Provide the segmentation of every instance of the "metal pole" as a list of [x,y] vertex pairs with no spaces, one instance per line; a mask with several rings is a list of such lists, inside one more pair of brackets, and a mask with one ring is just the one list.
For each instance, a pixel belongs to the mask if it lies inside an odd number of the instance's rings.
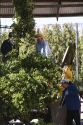
[[1,36],[1,18],[0,20],[0,38]]
[[0,48],[1,46],[1,17],[0,19]]
[[76,22],[76,79],[78,82],[78,34],[79,36],[78,31],[78,24]]
[[[1,47],[1,17],[0,19],[0,49]],[[1,53],[1,49],[0,51],[0,63],[2,59]]]

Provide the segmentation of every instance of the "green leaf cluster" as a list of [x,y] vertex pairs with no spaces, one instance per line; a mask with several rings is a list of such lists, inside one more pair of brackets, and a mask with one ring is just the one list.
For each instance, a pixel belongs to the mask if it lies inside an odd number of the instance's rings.
[[25,37],[27,32],[28,34],[33,35],[34,34],[34,30],[35,22],[33,18],[33,14],[34,4],[33,0],[14,0],[13,3],[14,1],[15,13],[15,18],[14,16],[15,20],[12,26],[13,26],[14,30],[15,33],[18,38],[20,37],[21,38]]
[[1,109],[1,117],[6,117],[9,119],[14,117],[18,117],[18,116],[24,120],[26,120],[29,114],[28,113],[30,110],[34,108],[41,109],[44,107],[44,103],[45,99],[49,99],[49,101],[51,101],[57,99],[58,88],[57,84],[59,83],[60,79],[60,71],[61,69],[49,58],[44,57],[35,53],[33,53],[29,54],[26,58],[21,58],[18,56],[19,57],[15,59],[15,54],[11,53],[10,54],[10,59],[5,63],[0,63],[0,91],[1,105],[0,103]]

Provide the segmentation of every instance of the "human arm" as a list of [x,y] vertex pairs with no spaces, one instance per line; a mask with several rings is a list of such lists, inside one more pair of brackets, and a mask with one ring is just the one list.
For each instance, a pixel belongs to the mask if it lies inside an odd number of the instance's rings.
[[51,55],[51,50],[49,46],[48,41],[45,41],[45,56],[48,57]]

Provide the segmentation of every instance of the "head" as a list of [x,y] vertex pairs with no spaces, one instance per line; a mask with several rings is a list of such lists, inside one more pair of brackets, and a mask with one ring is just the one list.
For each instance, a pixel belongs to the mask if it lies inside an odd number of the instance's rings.
[[9,32],[9,36],[8,34],[9,38],[11,38],[13,37],[13,32]]
[[69,81],[64,79],[64,80],[61,81],[61,85],[63,89],[66,89],[69,85]]
[[43,35],[41,34],[36,34],[35,37],[38,42],[41,42],[43,39]]

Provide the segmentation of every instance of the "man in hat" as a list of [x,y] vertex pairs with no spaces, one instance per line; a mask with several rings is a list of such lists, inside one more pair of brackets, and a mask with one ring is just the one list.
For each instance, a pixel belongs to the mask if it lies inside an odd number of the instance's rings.
[[13,38],[13,32],[9,32],[8,37],[8,39],[4,40],[1,46],[2,60],[5,61],[9,52],[12,51],[13,48],[15,48],[15,42]]
[[67,121],[66,125],[73,125],[73,120],[74,120],[76,125],[81,125],[80,120],[80,107],[81,103],[80,105],[80,99],[79,98],[80,94],[78,89],[75,84],[74,84],[69,81],[64,79],[64,80],[61,81],[61,85],[63,89],[62,98],[62,102],[63,100],[62,104],[65,105],[66,105],[67,109],[67,112],[66,123]]
[[35,37],[37,42],[36,45],[36,49],[37,53],[38,53],[47,57],[51,56],[51,52],[50,48],[48,44],[48,41],[45,41],[42,34],[37,34]]

